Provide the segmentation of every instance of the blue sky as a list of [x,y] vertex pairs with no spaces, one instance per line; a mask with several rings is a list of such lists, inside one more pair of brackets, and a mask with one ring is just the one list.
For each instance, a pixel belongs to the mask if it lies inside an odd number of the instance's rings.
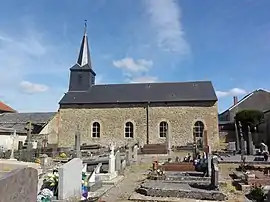
[[211,0],[200,1],[194,0],[93,0],[42,0],[36,1],[2,0],[0,10],[0,99],[19,111],[55,111],[58,107],[58,102],[67,90],[69,77],[69,68],[76,62],[83,31],[84,19],[88,20],[88,32],[93,66],[97,74],[97,83],[155,82],[205,80],[211,80],[219,97],[219,111],[224,110],[232,104],[232,96],[236,95],[240,98],[247,93],[259,88],[270,89],[270,84],[267,80],[270,72],[270,0],[226,0],[221,1]]

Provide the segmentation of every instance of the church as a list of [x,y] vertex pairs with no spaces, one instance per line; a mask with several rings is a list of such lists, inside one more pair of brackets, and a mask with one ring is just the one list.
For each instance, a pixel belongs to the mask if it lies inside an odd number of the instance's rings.
[[95,81],[96,74],[91,62],[90,53],[87,34],[85,30],[81,44],[79,55],[76,64],[70,68],[70,76],[68,92],[65,93],[59,103],[59,122],[58,145],[65,147],[74,145],[74,137],[79,128],[81,136],[81,143],[92,144],[99,144],[107,147],[112,142],[117,146],[121,146],[131,143],[136,142],[143,145],[149,144],[166,143],[166,137],[170,136],[171,146],[183,146],[194,143],[195,139],[199,147],[203,142],[203,131],[207,129],[208,139],[212,149],[217,149],[219,142],[218,119],[217,97],[211,81],[178,82],[158,83],[114,84],[95,85]]

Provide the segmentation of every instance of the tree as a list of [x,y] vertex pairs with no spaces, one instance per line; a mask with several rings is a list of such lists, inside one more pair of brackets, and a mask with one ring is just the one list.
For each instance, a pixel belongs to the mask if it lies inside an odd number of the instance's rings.
[[235,119],[238,124],[239,120],[244,127],[250,126],[250,128],[254,128],[255,127],[264,121],[264,113],[262,111],[258,110],[242,110],[236,114]]

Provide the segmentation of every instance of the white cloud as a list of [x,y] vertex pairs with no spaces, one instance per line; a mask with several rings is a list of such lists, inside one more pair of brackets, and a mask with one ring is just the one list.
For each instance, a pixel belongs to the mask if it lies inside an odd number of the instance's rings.
[[[66,90],[68,83],[69,64],[72,62],[63,50],[67,48],[59,45],[55,42],[50,42],[48,36],[44,35],[44,32],[33,26],[23,27],[20,29],[20,33],[14,32],[14,33],[5,31],[3,26],[1,27],[0,34],[0,62],[1,66],[0,71],[0,95],[10,106],[18,111],[52,111],[57,110],[59,100],[60,100]],[[54,79],[60,77],[61,81],[64,74],[66,78],[63,84],[54,82]],[[35,78],[40,78],[46,76],[46,85],[37,80]],[[36,83],[29,82],[34,76]],[[54,88],[49,88],[48,84],[52,83]],[[46,105],[42,105],[39,103],[46,103]],[[61,53],[61,58],[60,60],[59,53]]]
[[143,77],[138,77],[134,78],[129,82],[131,83],[153,83],[158,81],[158,78],[157,77],[147,76],[141,76]]
[[42,84],[32,83],[28,81],[22,81],[20,84],[20,86],[23,92],[29,94],[33,94],[38,93],[45,92],[50,88],[47,86]]
[[119,60],[115,60],[114,59],[113,64],[115,67],[123,69],[124,71],[131,72],[146,72],[153,66],[153,62],[150,60],[141,59],[135,60],[133,58],[127,57]]
[[216,95],[220,98],[222,97],[233,96],[243,95],[247,93],[244,89],[238,88],[235,88],[231,89],[227,91],[216,91]]
[[152,68],[153,64],[153,60],[139,59],[136,60],[130,57],[126,57],[119,60],[114,60],[113,63],[114,66],[123,70],[123,74],[126,78],[127,83],[128,82],[135,83],[141,83],[154,82],[158,80],[157,77],[151,76],[148,75],[149,71]]
[[181,22],[181,11],[179,6],[176,0],[145,0],[147,13],[150,15],[150,21],[154,27],[155,31],[156,31],[157,35],[158,46],[162,48],[163,50],[168,51],[177,52],[180,54],[185,55],[190,53],[190,49],[189,45],[185,39],[184,35],[183,26]]

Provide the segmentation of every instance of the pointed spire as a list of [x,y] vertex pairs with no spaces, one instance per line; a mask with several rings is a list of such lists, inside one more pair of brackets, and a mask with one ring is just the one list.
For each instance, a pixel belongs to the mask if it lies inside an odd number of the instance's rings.
[[88,43],[87,30],[87,20],[85,20],[84,30],[84,34],[81,44],[78,60],[77,59],[77,64],[78,64],[82,67],[86,65],[88,65],[90,69],[91,67],[92,69],[91,65],[90,52]]

